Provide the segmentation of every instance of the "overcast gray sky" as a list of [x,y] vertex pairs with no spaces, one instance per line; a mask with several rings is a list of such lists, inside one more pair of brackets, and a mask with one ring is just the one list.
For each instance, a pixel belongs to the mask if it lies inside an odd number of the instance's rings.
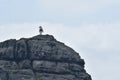
[[44,30],[44,34],[48,34],[52,35],[59,41],[63,42],[67,45],[71,47],[80,54],[80,55],[85,61],[86,62],[85,67],[88,73],[92,76],[93,80],[120,80],[120,73],[119,69],[120,65],[120,16],[120,0],[0,0],[0,42],[1,42],[8,39],[14,38],[18,39],[22,37],[31,37],[39,34],[38,30],[40,25],[43,26]]

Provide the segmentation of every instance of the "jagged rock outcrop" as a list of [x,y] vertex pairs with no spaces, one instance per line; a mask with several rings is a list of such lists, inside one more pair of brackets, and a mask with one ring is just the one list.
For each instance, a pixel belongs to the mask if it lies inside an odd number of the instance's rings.
[[53,36],[49,35],[37,35],[37,36],[30,38],[22,38],[19,40],[12,39],[0,43],[0,80],[91,80],[91,78],[89,74],[87,73],[86,72],[84,68],[84,60],[82,59],[81,58],[78,53],[77,53],[72,49],[64,44],[56,40]]

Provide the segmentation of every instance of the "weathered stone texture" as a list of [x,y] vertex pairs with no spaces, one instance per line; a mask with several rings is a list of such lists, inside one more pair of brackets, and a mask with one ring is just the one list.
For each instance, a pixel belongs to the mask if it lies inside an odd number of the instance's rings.
[[69,47],[65,45],[65,44],[58,41],[52,36],[50,35],[40,35],[30,38],[22,38],[19,40],[12,39],[0,43],[0,80],[92,80],[90,75],[85,71],[84,66],[85,62],[84,61],[79,55],[79,54]]

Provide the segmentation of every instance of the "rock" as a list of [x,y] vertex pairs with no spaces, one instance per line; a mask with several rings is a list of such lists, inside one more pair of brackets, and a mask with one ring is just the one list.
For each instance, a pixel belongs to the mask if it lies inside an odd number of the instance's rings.
[[27,70],[17,70],[13,71],[15,70],[7,72],[9,73],[8,76],[9,76],[9,80],[35,80],[35,77],[33,71],[28,69],[29,70],[25,69]]
[[54,74],[42,73],[43,74],[39,73],[36,73],[36,76],[37,80],[83,80],[81,79],[77,79],[74,75],[68,74],[64,75],[66,74]]
[[37,71],[44,72],[52,73],[50,72],[55,73],[62,73],[60,74],[65,73],[70,73],[69,66],[68,68],[68,63],[59,63],[46,61],[34,61],[33,64],[33,69]]
[[19,68],[22,69],[31,69],[32,68],[31,61],[29,60],[22,60],[24,61],[20,61],[19,64]]
[[63,74],[61,73],[65,74],[63,73],[70,74],[76,72],[85,72],[84,68],[77,64],[69,63],[58,62],[46,61],[34,61],[33,64],[33,69],[36,71],[41,72],[45,72],[52,73],[50,72],[54,73],[58,73]]
[[56,40],[53,36],[49,35],[38,35],[31,38],[22,38],[19,40],[12,39],[0,43],[0,80],[92,80],[90,75],[88,74],[84,68],[85,63],[83,59],[81,58],[77,52],[76,52],[71,48],[67,46],[63,43]]
[[4,42],[0,43],[0,59],[13,59],[14,58],[14,54],[15,48],[16,40],[10,39],[12,40],[8,40]]
[[14,58],[18,60],[26,59],[27,57],[27,47],[26,40],[18,40],[16,43],[15,53]]
[[0,60],[0,69],[3,70],[14,70],[18,69],[18,67],[15,61],[10,61]]
[[8,75],[6,71],[0,70],[0,80],[8,80]]

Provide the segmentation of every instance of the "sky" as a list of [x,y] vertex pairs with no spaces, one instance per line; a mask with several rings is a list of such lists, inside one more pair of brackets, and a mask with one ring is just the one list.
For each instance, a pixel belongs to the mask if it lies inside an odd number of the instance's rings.
[[19,39],[23,37],[24,37],[28,38],[39,34],[38,30],[39,26],[43,26],[44,32],[43,34],[49,34],[54,36],[58,41],[63,42],[67,45],[74,49],[75,51],[79,53],[81,57],[85,60],[86,64],[85,63],[85,68],[87,71],[91,76],[93,80],[120,80],[120,70],[119,72],[120,64],[120,9],[120,0],[0,0],[0,42],[4,41],[8,39]]

